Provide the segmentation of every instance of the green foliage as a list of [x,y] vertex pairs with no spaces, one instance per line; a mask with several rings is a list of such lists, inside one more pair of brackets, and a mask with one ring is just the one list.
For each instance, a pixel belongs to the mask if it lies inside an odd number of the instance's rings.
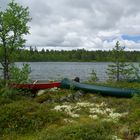
[[[14,52],[14,59],[15,61],[24,62],[39,62],[43,61],[50,62],[50,61],[61,62],[65,61],[68,62],[112,62],[113,56],[112,51],[103,51],[99,50],[95,51],[89,51],[82,49],[82,50],[80,49],[68,51],[64,50],[60,51],[56,50],[48,50],[38,51],[31,48],[31,50],[19,49]],[[123,56],[124,54],[124,60],[127,62],[139,62],[140,58],[139,60],[140,52],[138,51],[126,51],[125,49]]]
[[12,99],[8,98],[7,98],[0,96],[0,106],[2,106],[6,104],[12,103],[14,101]]
[[1,80],[0,83],[0,99],[1,97],[5,99],[8,98],[6,99],[11,100],[15,99],[16,96],[18,92],[17,90],[12,88],[9,86],[7,85],[9,84],[5,85],[5,81],[3,80]]
[[50,101],[51,103],[51,101],[60,102],[60,99],[70,94],[71,92],[68,90],[64,90],[52,91],[46,90],[46,92],[45,90],[43,94],[36,97],[35,100],[36,102],[41,103],[42,103],[46,101]]
[[91,81],[93,82],[97,82],[99,80],[97,76],[96,71],[93,69],[91,73]]
[[63,115],[63,113],[56,112],[52,110],[49,109],[47,105],[42,106],[42,105],[36,103],[31,100],[20,100],[22,101],[18,101],[3,105],[0,110],[0,134],[6,133],[10,133],[15,132],[20,134],[21,133],[30,133],[38,130],[50,124],[51,123],[55,123],[60,120]]
[[129,137],[132,139],[138,139],[136,138],[140,136],[140,127],[139,129],[140,123],[140,118],[139,120],[140,112],[140,95],[137,95],[133,97],[130,103],[131,103],[130,106],[131,106],[130,111],[128,115],[126,117],[122,118],[121,123],[125,124],[125,126],[128,126],[126,134],[123,134],[124,139],[127,139]]
[[1,51],[0,55],[0,61],[2,65],[4,74],[4,79],[7,80],[9,79],[9,68],[14,59],[14,57],[13,52],[17,49],[22,47],[26,40],[23,37],[23,35],[25,35],[29,33],[29,28],[27,25],[27,23],[32,19],[29,17],[29,13],[28,8],[24,8],[24,7],[19,5],[13,0],[8,4],[8,8],[4,11],[0,11],[0,47]]
[[6,86],[4,88],[3,86],[0,90],[0,96],[5,98],[14,99],[18,91],[14,89],[10,88]]
[[[53,140],[57,139],[68,140],[93,140],[91,139],[100,140],[104,140],[120,139],[118,138],[132,140],[137,139],[140,135],[140,130],[139,128],[140,122],[139,118],[140,114],[140,96],[138,95],[128,99],[124,98],[106,97],[94,94],[85,94],[77,101],[81,102],[94,104],[90,107],[94,109],[94,106],[100,109],[101,108],[95,105],[99,105],[104,104],[103,108],[101,107],[103,111],[107,108],[112,108],[114,113],[116,112],[122,114],[122,115],[117,122],[111,122],[100,118],[108,118],[108,114],[105,114],[105,116],[99,116],[99,119],[89,118],[89,108],[85,107],[75,111],[74,110],[76,106],[77,102],[68,102],[66,104],[61,102],[46,102],[46,100],[58,100],[70,94],[73,91],[67,90],[62,90],[52,91],[46,90],[44,94],[39,94],[41,95],[34,98],[29,98],[20,96],[13,100],[9,98],[1,97],[0,95],[0,103],[1,107],[0,114],[0,138],[2,137],[3,140],[15,139],[22,140],[30,139],[31,140]],[[58,105],[69,105],[73,106],[72,112],[80,114],[79,118],[74,118],[70,117],[62,111],[63,112],[57,112],[53,109]],[[111,82],[112,86],[125,87],[135,88],[139,87],[139,83],[132,83],[120,82],[116,84]]]
[[138,79],[136,80],[140,81],[140,77],[139,73],[140,67],[140,62],[137,68],[134,64],[131,63],[132,71],[134,72],[132,72],[134,76],[134,79]]
[[17,84],[25,83],[29,83],[30,82],[29,77],[30,71],[31,73],[31,69],[29,65],[30,64],[23,64],[23,67],[21,68],[16,67],[18,66],[13,65],[10,69],[10,81],[13,83],[19,83]]
[[112,140],[111,136],[110,136],[112,131],[111,129],[111,125],[104,122],[89,122],[91,123],[86,123],[76,124],[65,126],[60,128],[56,128],[50,129],[41,134],[38,139],[41,140],[58,140],[56,139],[65,140],[95,140],[93,139],[100,140]]
[[109,77],[109,80],[114,81],[121,81],[135,79],[135,78],[138,74],[138,70],[134,67],[134,65],[130,63],[126,63],[125,61],[126,61],[124,58],[124,47],[121,47],[119,41],[117,41],[115,46],[112,51],[113,59],[112,57],[113,64],[108,65],[107,73]]

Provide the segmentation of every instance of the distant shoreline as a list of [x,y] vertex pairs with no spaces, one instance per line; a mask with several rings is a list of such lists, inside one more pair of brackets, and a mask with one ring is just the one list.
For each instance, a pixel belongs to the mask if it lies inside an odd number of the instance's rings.
[[[20,50],[16,50],[13,55],[14,55],[14,61],[19,62],[112,62],[114,56],[112,53],[112,51],[100,51],[102,50],[92,51],[80,50],[64,51],[46,50],[39,51],[37,50],[22,50],[18,49]],[[123,55],[123,61],[128,62],[139,62],[140,60],[140,51],[124,51],[122,55]]]

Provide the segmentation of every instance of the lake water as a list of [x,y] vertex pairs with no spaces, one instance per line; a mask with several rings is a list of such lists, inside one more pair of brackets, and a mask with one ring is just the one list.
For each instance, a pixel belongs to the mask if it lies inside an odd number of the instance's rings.
[[[71,79],[77,76],[78,77],[79,77],[81,81],[89,80],[91,76],[90,72],[91,73],[93,69],[95,70],[100,81],[104,81],[107,80],[106,70],[108,66],[111,63],[105,62],[29,62],[26,64],[30,64],[31,70],[30,78],[33,80],[49,80],[47,79],[54,80],[61,80],[61,79],[66,77]],[[23,62],[19,62],[17,63],[16,64],[20,67],[22,67]]]
[[[30,78],[33,80],[49,80],[47,79],[54,80],[61,80],[61,79],[66,77],[71,79],[77,76],[78,77],[79,77],[81,81],[88,80],[90,79],[91,73],[93,69],[96,71],[98,78],[102,81],[106,80],[107,79],[106,70],[109,63],[103,62],[32,62],[28,63],[31,67],[31,71]],[[20,68],[22,65],[22,63],[16,63]]]

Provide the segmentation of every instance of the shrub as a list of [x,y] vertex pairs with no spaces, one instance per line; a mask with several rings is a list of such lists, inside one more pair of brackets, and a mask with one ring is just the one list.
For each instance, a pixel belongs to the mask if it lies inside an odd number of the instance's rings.
[[134,96],[132,102],[131,106],[133,107],[131,110],[130,114],[129,115],[128,121],[129,121],[130,130],[132,135],[137,136],[139,135],[140,137],[140,129],[139,125],[140,127],[140,122],[139,118],[140,114],[140,107],[139,109],[140,105],[140,96],[138,95],[136,96]]
[[0,96],[5,98],[14,99],[16,95],[18,92],[16,89],[10,88],[6,86],[4,88],[3,86],[0,90]]
[[93,123],[77,124],[69,125],[59,128],[55,129],[57,128],[50,129],[40,135],[38,139],[41,140],[58,140],[56,139],[65,140],[95,140],[93,139],[100,140],[112,140],[111,135],[111,125],[109,123],[101,122],[95,122]]
[[139,135],[140,137],[140,126],[139,128],[140,124],[140,118],[139,120],[140,112],[140,107],[139,109],[140,105],[140,96],[138,95],[137,95],[132,98],[130,106],[131,106],[129,113],[129,114],[121,119],[121,123],[126,124],[124,125],[128,126],[127,135],[124,134],[124,139],[127,139],[127,137],[131,137],[131,139],[136,139]]
[[29,75],[31,71],[31,69],[29,65],[30,64],[23,64],[23,67],[21,68],[16,67],[18,66],[13,65],[10,69],[10,81],[14,83],[19,83],[17,84],[22,83],[29,83],[30,82]]
[[51,110],[45,105],[43,105],[43,106],[37,103],[35,103],[31,100],[26,101],[26,100],[22,101],[18,101],[1,106],[0,113],[0,132],[1,134],[4,133],[14,132],[19,133],[26,133],[35,131],[42,128],[50,123],[55,122],[60,120],[63,114],[63,113],[56,112]]
[[99,79],[97,76],[96,71],[93,69],[91,73],[91,80],[89,81],[93,82],[97,82]]
[[35,100],[36,102],[41,103],[42,103],[49,100],[50,101],[56,101],[57,102],[58,101],[59,102],[61,98],[66,96],[70,94],[72,92],[69,90],[65,90],[51,91],[48,90],[44,91],[45,92],[41,95],[36,97]]
[[8,98],[6,98],[0,97],[0,106],[2,106],[6,104],[12,103],[14,101]]

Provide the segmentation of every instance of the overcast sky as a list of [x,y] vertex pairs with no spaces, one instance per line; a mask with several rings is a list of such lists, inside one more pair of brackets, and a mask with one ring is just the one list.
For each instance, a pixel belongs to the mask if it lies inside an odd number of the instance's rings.
[[[55,49],[59,50],[63,49],[67,50],[76,49],[97,50],[101,49],[102,50],[107,50],[112,49],[118,39],[120,41],[122,46],[126,46],[126,50],[140,50],[140,0],[14,0],[18,3],[29,7],[30,13],[32,20],[29,24],[30,28],[30,35],[26,36],[27,40],[26,45],[31,46],[45,47],[47,49]],[[9,0],[0,0],[0,5],[1,9],[4,9]]]

